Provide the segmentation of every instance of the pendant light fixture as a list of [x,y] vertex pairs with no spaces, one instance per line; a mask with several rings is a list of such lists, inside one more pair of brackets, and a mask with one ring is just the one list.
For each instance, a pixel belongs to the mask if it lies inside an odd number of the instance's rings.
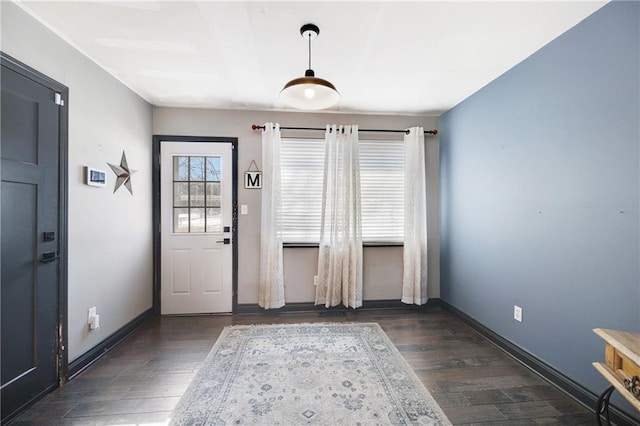
[[313,24],[305,24],[300,28],[300,32],[303,38],[308,39],[309,46],[308,51],[309,66],[305,73],[304,77],[297,78],[290,81],[286,84],[280,93],[281,100],[287,105],[297,109],[310,110],[319,110],[328,108],[334,105],[338,102],[340,96],[334,85],[326,80],[316,77],[314,72],[311,68],[311,41],[317,37],[319,33],[319,27]]

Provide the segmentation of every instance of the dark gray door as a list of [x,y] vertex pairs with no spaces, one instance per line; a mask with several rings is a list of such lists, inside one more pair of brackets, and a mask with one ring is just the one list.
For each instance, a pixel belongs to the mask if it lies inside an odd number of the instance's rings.
[[58,266],[59,234],[59,107],[56,103],[54,91],[3,65],[1,71],[1,206],[1,405],[3,421],[58,384],[58,372],[59,270]]

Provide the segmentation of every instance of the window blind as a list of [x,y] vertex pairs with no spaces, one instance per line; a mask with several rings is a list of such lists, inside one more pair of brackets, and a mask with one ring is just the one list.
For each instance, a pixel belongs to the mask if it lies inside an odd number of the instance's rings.
[[403,242],[404,216],[404,154],[402,141],[360,141],[360,165],[362,224],[363,242]]
[[[404,198],[403,194],[404,176],[403,141],[360,140],[359,144],[360,152],[360,165],[363,241],[369,243],[399,243],[403,242]],[[324,139],[281,138],[282,211],[283,243],[318,243],[320,231],[324,159]]]

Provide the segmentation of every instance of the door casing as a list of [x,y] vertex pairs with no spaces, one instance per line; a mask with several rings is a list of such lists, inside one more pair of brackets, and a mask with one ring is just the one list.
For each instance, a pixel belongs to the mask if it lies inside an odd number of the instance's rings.
[[160,304],[161,274],[160,264],[161,254],[160,221],[161,212],[160,207],[160,149],[162,141],[173,142],[196,142],[219,143],[230,143],[232,147],[232,269],[232,312],[237,312],[238,296],[237,292],[238,284],[237,276],[238,268],[238,209],[237,198],[238,192],[237,188],[238,174],[238,153],[237,138],[227,137],[209,137],[165,135],[153,135],[153,228],[153,269],[154,273],[153,286],[153,309],[155,314],[159,316],[161,308]]
[[[67,87],[5,53],[0,51],[0,64],[41,85],[61,94],[64,104],[59,109],[59,163],[58,172],[59,176],[58,201],[59,205],[58,242],[58,286],[57,290],[58,298],[58,313],[57,317],[58,345],[57,380],[59,386],[68,381],[68,331],[66,326],[68,317],[68,125],[69,91]],[[2,419],[7,421],[16,417],[26,408],[26,406]],[[45,394],[36,397],[29,403],[34,403]]]

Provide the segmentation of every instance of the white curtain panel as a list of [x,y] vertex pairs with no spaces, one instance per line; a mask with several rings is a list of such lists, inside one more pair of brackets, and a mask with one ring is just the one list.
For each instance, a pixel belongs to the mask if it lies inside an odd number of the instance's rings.
[[405,134],[404,141],[405,176],[404,181],[404,242],[403,265],[404,265],[402,303],[422,305],[427,302],[427,229],[426,206],[426,177],[424,131],[422,127],[409,128],[409,133]]
[[321,231],[319,245],[318,276],[315,305],[323,304],[327,307],[335,306],[341,303],[347,307],[357,308],[362,306],[362,268],[363,262],[360,187],[360,177],[358,135],[358,126],[344,126],[328,125],[325,137],[325,153]]
[[259,298],[258,305],[266,309],[276,309],[285,305],[283,265],[283,253],[281,215],[281,194],[280,153],[281,137],[279,124],[265,123],[265,128],[262,133],[262,176],[263,182],[262,189],[260,264],[259,287]]

